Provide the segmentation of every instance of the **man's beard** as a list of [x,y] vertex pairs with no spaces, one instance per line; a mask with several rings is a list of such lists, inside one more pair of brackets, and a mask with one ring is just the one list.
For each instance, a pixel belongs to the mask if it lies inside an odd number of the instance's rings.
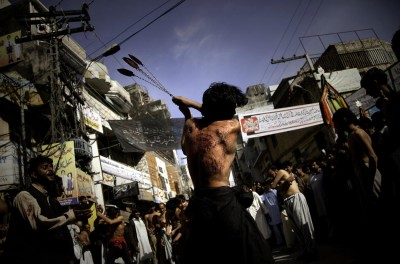
[[49,197],[56,198],[61,196],[63,192],[63,188],[62,181],[61,177],[55,176],[55,178],[52,182],[51,180],[50,183],[48,191]]
[[49,197],[55,198],[61,196],[63,191],[62,185],[62,181],[61,177],[55,176],[54,175],[54,180],[47,179],[49,178],[47,177],[38,177],[37,182],[38,183],[42,185],[47,190]]

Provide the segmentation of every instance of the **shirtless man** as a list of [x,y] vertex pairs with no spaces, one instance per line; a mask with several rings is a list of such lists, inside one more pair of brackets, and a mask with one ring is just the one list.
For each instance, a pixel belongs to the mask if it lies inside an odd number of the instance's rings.
[[303,248],[304,252],[299,256],[299,260],[310,261],[317,259],[318,255],[315,242],[314,228],[309,209],[305,196],[300,192],[299,187],[293,175],[289,174],[287,171],[282,169],[278,170],[268,169],[268,175],[274,177],[274,179],[270,187],[278,190],[284,199],[284,203],[287,215],[292,222],[297,236]]
[[[355,177],[353,185],[356,198],[356,206],[352,209],[355,213],[353,217],[355,224],[353,228],[357,236],[354,244],[361,261],[369,260],[373,262],[380,261],[382,256],[389,252],[388,247],[393,247],[388,243],[380,242],[386,240],[382,234],[390,234],[393,238],[396,237],[393,228],[387,229],[386,225],[390,226],[390,222],[391,215],[385,215],[382,210],[381,197],[381,175],[377,167],[378,158],[372,147],[372,142],[370,136],[362,129],[358,125],[358,120],[355,114],[349,108],[341,108],[334,113],[333,118],[334,125],[336,130],[349,133],[347,138]],[[371,243],[371,241],[381,241],[376,243]],[[375,226],[376,228],[370,228],[371,226]],[[369,228],[369,232],[365,233]]]
[[124,217],[119,214],[119,210],[116,206],[112,206],[107,209],[107,216],[103,214],[99,211],[97,211],[97,216],[102,219],[105,223],[109,225],[109,229],[108,246],[107,244],[108,251],[106,254],[106,264],[115,263],[115,259],[122,257],[125,263],[132,263],[130,256],[129,251],[124,235],[125,226]]
[[360,189],[358,192],[361,207],[364,211],[364,217],[369,217],[371,206],[377,203],[380,197],[381,175],[377,167],[378,158],[372,147],[372,141],[369,135],[357,125],[358,121],[356,115],[347,108],[342,108],[334,113],[333,118],[335,128],[339,130],[348,132],[348,139],[349,149],[351,153],[353,166],[356,177],[356,182],[355,187]]
[[[173,102],[178,105],[186,120],[181,141],[182,151],[187,157],[189,171],[193,181],[195,192],[186,211],[189,216],[189,236],[185,256],[184,263],[274,263],[270,248],[260,233],[254,220],[238,201],[233,191],[229,186],[229,177],[232,163],[235,157],[237,141],[237,135],[240,130],[239,122],[234,118],[236,107],[247,104],[247,98],[237,87],[223,83],[214,83],[204,92],[202,104],[180,96],[173,97]],[[193,118],[189,108],[193,108],[201,112],[203,118]]]
[[[387,207],[383,210],[390,212],[393,206],[397,207],[400,201],[400,176],[400,124],[399,120],[400,112],[400,92],[396,91],[389,83],[388,75],[381,69],[374,67],[366,72],[363,76],[360,83],[361,87],[365,88],[367,94],[375,98],[379,98],[376,102],[376,107],[379,108],[383,117],[383,121],[386,126],[382,131],[379,142],[379,157],[378,166],[383,177],[382,188],[382,197],[385,199],[383,203]],[[390,214],[387,217],[392,218]]]
[[151,246],[154,254],[153,255],[153,264],[157,264],[158,263],[157,256],[157,238],[155,232],[155,228],[154,224],[155,220],[159,215],[160,217],[160,212],[156,210],[156,206],[154,202],[152,202],[149,207],[149,213],[147,213],[144,217],[144,222],[148,233]]

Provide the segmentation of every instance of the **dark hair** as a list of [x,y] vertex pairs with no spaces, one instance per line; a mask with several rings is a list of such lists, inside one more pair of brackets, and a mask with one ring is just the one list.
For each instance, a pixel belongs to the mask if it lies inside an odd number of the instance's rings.
[[385,125],[385,121],[384,116],[382,111],[377,111],[371,115],[371,119],[374,126],[378,131],[383,129]]
[[340,108],[334,113],[332,119],[334,123],[342,124],[345,126],[347,126],[351,124],[358,124],[358,120],[356,116],[350,109],[346,108]]
[[363,76],[360,82],[361,87],[365,88],[367,94],[375,98],[379,97],[380,95],[380,90],[378,86],[379,85],[386,85],[388,84],[388,80],[387,76],[384,71],[378,68],[374,67],[370,69],[363,75]]
[[30,175],[36,171],[39,165],[43,164],[44,163],[53,163],[53,160],[50,158],[46,156],[38,155],[40,156],[35,157],[31,159],[30,159],[28,167],[28,171],[29,175]]
[[134,218],[136,213],[139,212],[140,214],[140,211],[136,208],[132,208],[131,214],[130,214],[128,218],[130,222],[133,218]]
[[106,214],[110,219],[114,219],[118,216],[120,211],[118,207],[114,205],[109,205],[111,206],[107,206],[106,213]]
[[359,126],[364,130],[370,129],[374,127],[373,123],[371,119],[367,117],[360,117],[358,121],[359,122]]
[[374,81],[375,79],[378,83],[379,84],[387,84],[388,80],[387,76],[384,71],[376,67],[374,67],[370,69],[365,73],[360,82],[361,86],[362,87],[366,88],[370,82]]
[[274,178],[272,177],[267,177],[265,181],[263,182],[262,186],[269,186],[274,180]]
[[167,211],[168,210],[173,210],[173,211],[180,205],[181,201],[178,197],[174,197],[174,198],[169,199],[166,204]]
[[270,166],[266,169],[269,170],[270,170],[274,171],[279,169],[280,168],[276,165],[274,164]]
[[186,201],[186,198],[184,194],[179,194],[175,197],[177,198],[181,201]]
[[287,160],[283,162],[282,165],[284,168],[289,167],[287,166],[292,166],[292,162],[288,160]]
[[204,92],[202,100],[202,106],[201,111],[204,117],[211,120],[223,120],[232,119],[235,114],[235,108],[247,104],[248,100],[245,95],[238,87],[221,82],[216,82],[211,84],[209,88]]
[[296,171],[297,169],[301,169],[302,171],[303,164],[296,163],[298,164],[294,164],[292,169],[294,170],[292,171]]

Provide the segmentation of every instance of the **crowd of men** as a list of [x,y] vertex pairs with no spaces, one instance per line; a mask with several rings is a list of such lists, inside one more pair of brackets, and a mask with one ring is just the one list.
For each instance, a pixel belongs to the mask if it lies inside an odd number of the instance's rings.
[[[388,83],[386,74],[380,69],[372,68],[363,76],[361,84],[372,97],[377,98],[378,114],[370,117],[365,113],[359,118],[347,108],[338,109],[333,116],[334,125],[338,136],[334,151],[322,155],[323,159],[293,166],[290,162],[276,163],[266,171],[265,182],[253,185],[251,190],[244,188],[231,188],[229,181],[231,166],[236,154],[237,136],[240,130],[240,123],[234,117],[236,108],[247,104],[247,98],[239,88],[225,83],[214,83],[204,92],[202,104],[181,96],[174,96],[172,100],[186,117],[182,137],[182,151],[187,157],[189,171],[194,185],[194,193],[189,201],[183,196],[178,196],[158,205],[153,205],[144,212],[131,208],[129,220],[121,216],[118,206],[109,205],[104,209],[97,205],[97,217],[93,227],[88,226],[87,220],[93,213],[84,198],[79,206],[70,208],[61,206],[57,199],[63,192],[62,179],[54,174],[52,159],[38,155],[29,162],[29,173],[32,183],[27,189],[19,192],[12,202],[11,213],[4,250],[1,256],[1,263],[171,263],[199,263],[268,264],[275,263],[271,249],[284,243],[288,249],[302,249],[298,260],[313,261],[319,258],[317,243],[330,238],[348,238],[360,261],[377,261],[394,258],[396,250],[389,237],[397,238],[398,231],[393,210],[399,203],[400,155],[400,97]],[[263,210],[261,219],[267,222],[262,231],[258,219],[258,210]],[[202,118],[193,118],[190,109],[194,109],[202,113]],[[291,236],[293,230],[297,237]]]

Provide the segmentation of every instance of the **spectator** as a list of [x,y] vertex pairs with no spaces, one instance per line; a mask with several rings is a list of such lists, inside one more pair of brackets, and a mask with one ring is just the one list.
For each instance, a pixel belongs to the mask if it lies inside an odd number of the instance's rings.
[[140,216],[140,211],[136,209],[133,209],[129,218],[129,222],[126,227],[126,231],[125,236],[127,243],[130,249],[132,258],[136,260],[137,263],[150,263],[153,258],[153,252],[150,243],[148,234],[144,223]]
[[76,216],[91,215],[90,209],[80,211],[71,209],[67,210],[60,205],[56,198],[62,194],[61,179],[54,174],[52,158],[41,156],[30,159],[28,172],[33,184],[29,188],[18,193],[13,202],[14,207],[11,213],[9,230],[7,237],[5,253],[6,263],[70,263],[74,258],[72,239],[67,227],[68,222],[75,220]]
[[[375,241],[380,241],[384,238],[379,239],[380,235],[380,227],[384,224],[381,221],[382,215],[380,202],[381,184],[381,175],[377,167],[378,159],[372,147],[372,141],[370,137],[364,130],[359,127],[357,118],[353,112],[347,108],[341,108],[334,113],[333,120],[335,128],[339,131],[348,133],[348,141],[352,164],[355,176],[354,181],[354,187],[357,199],[357,206],[353,209],[357,210],[358,221],[355,229],[358,233],[360,239],[358,245],[359,255],[366,260],[379,255],[371,254],[377,249],[374,244],[367,242],[367,237],[364,236],[365,231],[370,230],[367,236]],[[369,229],[372,225],[376,228]],[[379,261],[378,257],[375,261]],[[366,250],[367,254],[364,253]]]
[[318,252],[316,247],[314,229],[313,224],[305,196],[301,193],[293,175],[291,175],[285,170],[281,169],[277,171],[269,170],[270,176],[275,178],[271,184],[271,188],[276,188],[281,194],[284,199],[284,203],[287,215],[293,222],[296,234],[303,250],[303,253],[299,256],[299,260],[310,261],[318,259]]
[[[260,196],[256,191],[252,191],[253,197],[253,201],[250,207],[247,208],[247,210],[256,222],[257,226],[264,238],[267,242],[269,241],[272,235],[272,232],[270,227],[268,223],[268,220],[270,220],[269,210],[268,209],[264,204]],[[257,189],[261,192],[262,187],[261,186],[261,182],[260,185]]]
[[280,207],[278,202],[277,191],[276,189],[270,189],[270,185],[274,179],[270,177],[265,180],[262,185],[264,192],[260,197],[264,204],[267,208],[269,212],[269,225],[271,226],[273,235],[275,239],[275,245],[278,246],[282,245],[285,241],[284,240],[283,228]]

